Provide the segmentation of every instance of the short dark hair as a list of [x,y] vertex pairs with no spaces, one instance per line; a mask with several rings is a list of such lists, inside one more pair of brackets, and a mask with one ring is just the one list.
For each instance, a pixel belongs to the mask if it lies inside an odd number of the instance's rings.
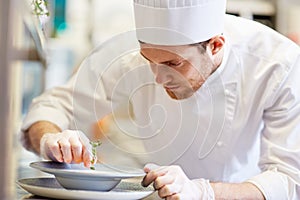
[[202,42],[190,44],[191,46],[195,46],[202,47],[200,49],[201,53],[204,53],[206,50],[208,44],[210,40],[210,39]]

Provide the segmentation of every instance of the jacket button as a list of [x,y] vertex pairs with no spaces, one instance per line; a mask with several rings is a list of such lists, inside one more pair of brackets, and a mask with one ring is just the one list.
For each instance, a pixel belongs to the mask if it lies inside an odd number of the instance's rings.
[[217,146],[221,147],[222,145],[223,147],[223,142],[222,141],[218,141],[217,144]]

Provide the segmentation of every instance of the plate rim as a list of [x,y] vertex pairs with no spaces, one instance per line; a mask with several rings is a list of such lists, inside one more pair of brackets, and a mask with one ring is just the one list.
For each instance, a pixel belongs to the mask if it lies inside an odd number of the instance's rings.
[[[121,174],[123,173],[118,172],[114,174],[112,173],[104,174],[98,171],[90,170],[76,170],[72,169],[70,170],[62,169],[58,169],[48,168],[40,165],[42,164],[53,163],[57,163],[53,161],[34,161],[36,162],[32,162],[28,165],[31,167],[50,174],[62,176],[74,175],[74,174],[79,177],[86,176],[84,177],[95,178],[102,178],[100,177],[107,178],[112,178],[116,179],[117,178],[121,179],[126,178],[130,178],[141,177],[146,175],[146,173],[142,171],[142,169],[130,167],[123,167],[126,168],[131,169],[138,170],[141,172],[139,173],[127,173]],[[101,165],[105,166],[107,165],[103,164]],[[111,165],[109,166],[113,166],[115,165]],[[64,163],[67,164],[69,163]]]
[[[44,180],[48,179],[55,180],[56,182],[55,178],[49,177],[35,177],[33,178],[21,178],[16,181],[17,184],[23,189],[31,194],[50,198],[67,198],[74,199],[74,195],[84,195],[84,197],[89,199],[92,200],[96,199],[100,200],[102,199],[109,200],[113,200],[121,198],[125,200],[132,200],[132,198],[134,198],[139,199],[144,198],[150,195],[155,191],[153,190],[138,191],[134,190],[128,192],[128,190],[124,191],[114,191],[112,190],[107,192],[103,191],[99,191],[79,190],[72,190],[66,189],[61,186],[58,188],[44,187],[26,183],[24,183],[24,181],[33,180],[39,180],[44,179]],[[38,193],[34,192],[37,190],[44,191],[49,191],[46,193],[50,194],[51,191],[53,195],[48,195],[44,193]],[[57,192],[59,190],[60,194],[64,193],[63,195],[59,195]],[[80,198],[81,200],[81,196],[77,196]],[[92,198],[96,196],[98,198]]]

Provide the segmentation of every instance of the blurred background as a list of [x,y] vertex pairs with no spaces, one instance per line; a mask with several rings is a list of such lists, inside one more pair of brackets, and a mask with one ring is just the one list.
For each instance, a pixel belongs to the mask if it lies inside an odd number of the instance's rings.
[[[75,68],[79,66],[83,59],[95,46],[117,34],[135,29],[132,9],[132,0],[78,0],[74,1],[66,0],[48,0],[46,10],[41,10],[45,13],[37,13],[38,9],[33,12],[33,3],[40,1],[28,0],[0,0],[0,7],[0,119],[1,135],[0,152],[1,156],[0,165],[0,198],[5,199],[25,199],[26,193],[16,186],[15,181],[20,178],[32,176],[28,163],[39,158],[23,149],[18,140],[18,132],[22,120],[27,111],[32,99],[44,91],[57,85],[65,83],[73,72]],[[300,0],[228,0],[227,9],[228,13],[258,21],[282,33],[300,45]]]

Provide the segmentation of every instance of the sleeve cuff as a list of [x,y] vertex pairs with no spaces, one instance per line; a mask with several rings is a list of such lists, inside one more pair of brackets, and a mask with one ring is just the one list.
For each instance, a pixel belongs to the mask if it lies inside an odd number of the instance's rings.
[[249,182],[253,184],[262,192],[265,197],[266,200],[288,199],[289,199],[287,185],[288,187],[288,181],[286,175],[280,173],[275,170],[270,170],[263,172],[263,173],[251,178],[245,182]]

